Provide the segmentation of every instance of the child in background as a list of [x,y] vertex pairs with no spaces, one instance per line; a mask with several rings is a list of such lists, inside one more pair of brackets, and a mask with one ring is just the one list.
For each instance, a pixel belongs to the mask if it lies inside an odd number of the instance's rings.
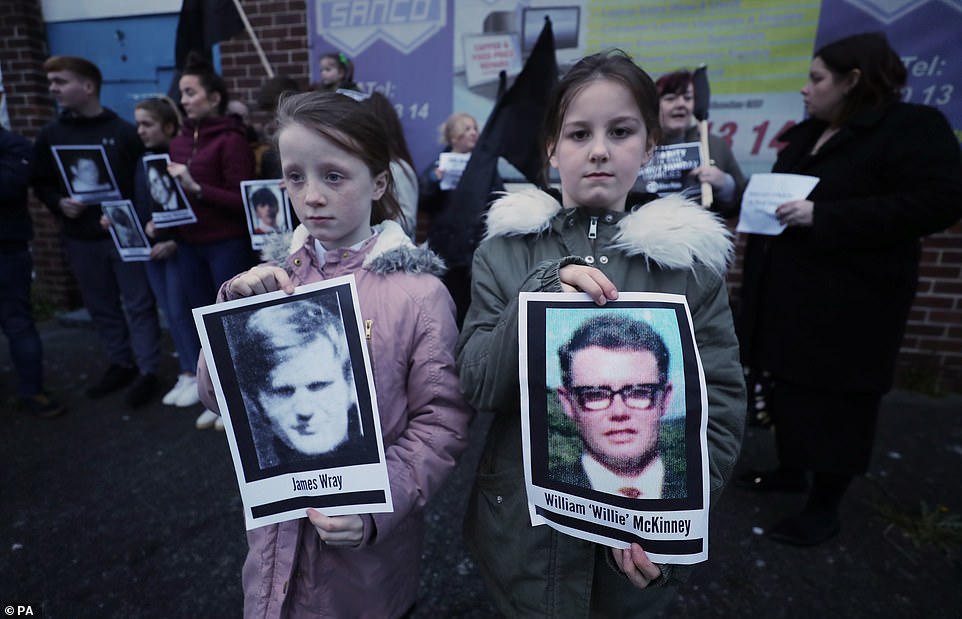
[[465,539],[495,600],[504,616],[627,617],[653,616],[670,602],[681,566],[654,565],[638,542],[626,550],[612,549],[563,534],[546,526],[530,526],[522,461],[519,373],[518,296],[520,291],[587,292],[599,306],[618,298],[619,290],[664,292],[687,295],[708,389],[708,443],[711,501],[715,503],[736,461],[744,424],[745,392],[724,276],[732,251],[729,235],[713,214],[679,197],[663,198],[629,193],[641,165],[649,159],[659,136],[659,101],[652,79],[620,51],[587,56],[571,69],[557,87],[545,121],[545,153],[561,179],[560,198],[533,189],[507,195],[495,202],[488,214],[486,237],[474,255],[472,299],[459,345],[458,359],[464,393],[474,408],[494,413],[466,516]]
[[[159,307],[164,312],[181,370],[177,382],[163,397],[162,402],[167,405],[189,407],[198,404],[196,384],[196,359],[191,356],[199,344],[190,345],[197,337],[190,309],[187,303],[179,275],[176,260],[177,245],[176,234],[168,228],[156,228],[151,219],[151,192],[145,167],[142,161],[135,171],[134,206],[152,243],[150,261],[146,263],[147,275]],[[137,132],[145,146],[147,155],[167,154],[170,141],[179,131],[181,119],[174,102],[166,97],[155,97],[138,102],[134,110]]]
[[354,81],[354,63],[342,52],[329,52],[319,57],[320,79],[319,91],[335,91],[341,88],[345,89],[358,90],[358,86]]
[[[331,517],[309,508],[304,518],[248,531],[249,552],[243,570],[246,617],[262,617],[284,607],[290,617],[401,617],[410,611],[416,599],[423,528],[421,509],[446,479],[467,444],[466,436],[472,413],[462,398],[454,364],[454,347],[457,337],[453,303],[436,275],[442,270],[440,260],[428,250],[414,246],[396,220],[399,211],[389,170],[390,158],[382,125],[361,103],[337,93],[308,92],[283,99],[278,110],[278,144],[286,187],[302,225],[295,231],[290,254],[244,272],[223,285],[218,298],[223,301],[282,289],[291,294],[295,286],[350,274],[354,274],[362,317],[365,321],[395,512]],[[217,405],[203,357],[199,366],[202,399],[213,409]]]

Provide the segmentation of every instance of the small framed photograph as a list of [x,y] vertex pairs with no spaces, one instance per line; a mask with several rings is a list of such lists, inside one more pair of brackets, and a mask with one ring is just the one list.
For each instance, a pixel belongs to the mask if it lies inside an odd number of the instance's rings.
[[120,200],[122,196],[102,145],[74,145],[70,146],[52,146],[51,149],[60,171],[64,186],[72,199],[85,204],[94,204],[109,200]]
[[279,291],[194,309],[194,317],[226,430],[243,503],[247,529],[304,517],[306,508],[313,507],[330,516],[393,511],[393,507],[372,375],[353,275],[298,287],[292,295]]
[[164,228],[193,223],[197,220],[181,184],[166,171],[171,158],[166,154],[145,156],[143,159],[144,172],[150,196],[152,217],[155,227]]
[[294,226],[291,214],[291,206],[287,193],[281,185],[282,179],[242,181],[241,186],[249,232],[253,250],[260,250],[267,235],[292,231]]
[[136,214],[131,200],[116,200],[101,203],[101,209],[110,222],[109,231],[122,260],[126,262],[150,260],[151,246]]

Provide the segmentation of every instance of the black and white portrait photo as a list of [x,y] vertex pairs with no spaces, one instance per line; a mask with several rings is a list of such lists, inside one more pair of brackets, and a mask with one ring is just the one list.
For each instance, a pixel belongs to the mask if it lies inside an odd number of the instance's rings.
[[354,369],[335,294],[256,309],[249,313],[239,313],[227,318],[227,339],[251,426],[259,467],[265,469],[300,462],[338,466],[376,462],[378,457],[376,438],[370,426],[362,421],[354,379]]
[[330,515],[390,510],[391,500],[372,377],[352,275],[298,288],[292,296],[282,292],[268,293],[193,310],[230,444],[249,526],[257,526],[303,516],[303,507],[324,507]]
[[290,204],[285,191],[281,186],[281,179],[263,180],[245,181],[241,182],[241,190],[245,205],[245,210],[253,249],[258,250],[262,247],[265,235],[293,230]]
[[100,207],[110,223],[110,233],[113,239],[117,250],[123,261],[145,261],[150,259],[150,245],[130,200],[104,201]]
[[161,228],[196,222],[196,217],[181,186],[169,173],[167,169],[170,160],[167,154],[151,155],[143,157],[144,175],[149,193],[151,204],[152,218],[156,227]]
[[52,146],[51,149],[58,166],[65,188],[72,199],[88,204],[101,202],[105,200],[122,198],[102,145],[85,145],[83,146]]
[[664,561],[688,563],[704,559],[707,542],[708,463],[706,457],[707,391],[685,297],[658,293],[621,293],[618,300],[598,306],[584,294],[522,293],[521,298],[522,436],[529,507],[534,525],[544,523],[570,535],[620,548],[644,539],[646,551]]

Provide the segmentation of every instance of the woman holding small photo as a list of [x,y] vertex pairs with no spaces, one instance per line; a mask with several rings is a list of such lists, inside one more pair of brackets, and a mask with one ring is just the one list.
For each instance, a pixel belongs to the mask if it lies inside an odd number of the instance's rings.
[[[135,207],[141,220],[146,222],[145,231],[152,242],[151,259],[146,265],[149,280],[159,306],[165,315],[180,367],[180,372],[176,384],[162,397],[163,404],[185,408],[195,406],[199,401],[196,384],[196,360],[190,355],[200,347],[178,266],[179,244],[176,228],[156,228],[151,219],[152,203],[169,196],[158,196],[157,181],[173,192],[172,201],[177,204],[177,191],[169,177],[158,172],[157,163],[163,164],[163,160],[154,160],[152,165],[140,165],[135,172]],[[134,111],[138,134],[146,147],[148,156],[168,153],[170,142],[180,129],[181,119],[174,103],[165,96],[138,101]]]

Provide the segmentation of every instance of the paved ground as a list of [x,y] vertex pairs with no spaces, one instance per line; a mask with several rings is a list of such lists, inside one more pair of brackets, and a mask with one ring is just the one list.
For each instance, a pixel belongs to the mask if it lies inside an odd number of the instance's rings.
[[[49,386],[71,410],[55,421],[29,418],[4,405],[0,424],[0,604],[41,603],[45,618],[228,618],[241,616],[239,570],[246,550],[239,496],[224,434],[192,428],[198,410],[173,409],[156,402],[136,411],[124,410],[121,394],[93,403],[82,394],[86,383],[103,371],[102,354],[89,327],[53,320],[43,325]],[[885,399],[874,463],[869,478],[858,480],[846,500],[842,535],[817,549],[793,549],[773,544],[760,533],[774,520],[798,506],[802,499],[788,495],[757,496],[731,488],[712,515],[710,561],[698,569],[667,616],[676,617],[947,617],[962,617],[962,553],[959,546],[939,547],[954,524],[955,540],[962,536],[962,395],[936,399],[896,392]],[[496,616],[460,540],[460,519],[484,427],[483,419],[473,430],[472,448],[461,467],[426,514],[429,527],[417,618]],[[764,466],[772,461],[771,437],[766,430],[749,430],[740,468]],[[0,343],[0,402],[12,393],[13,381],[8,353]],[[164,360],[165,383],[176,375],[175,359]],[[917,517],[924,506],[929,517]],[[904,531],[916,527],[915,538]]]

